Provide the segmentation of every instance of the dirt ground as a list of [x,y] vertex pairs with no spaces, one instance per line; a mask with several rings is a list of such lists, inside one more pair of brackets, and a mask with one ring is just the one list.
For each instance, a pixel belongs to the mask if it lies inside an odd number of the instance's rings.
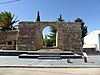
[[100,68],[0,68],[0,75],[100,75]]

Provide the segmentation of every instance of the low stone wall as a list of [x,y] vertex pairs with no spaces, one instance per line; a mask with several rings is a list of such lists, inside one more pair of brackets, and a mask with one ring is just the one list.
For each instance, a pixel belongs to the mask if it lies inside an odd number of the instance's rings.
[[[15,48],[16,44],[12,43],[14,40],[16,43],[17,39],[18,31],[14,31],[16,30],[12,31],[7,31],[3,32],[5,31],[0,31],[0,49],[6,50],[7,48],[7,50],[10,49],[10,50],[13,49],[13,50],[17,48],[16,47]],[[8,45],[8,42],[12,42],[11,43],[11,45]]]

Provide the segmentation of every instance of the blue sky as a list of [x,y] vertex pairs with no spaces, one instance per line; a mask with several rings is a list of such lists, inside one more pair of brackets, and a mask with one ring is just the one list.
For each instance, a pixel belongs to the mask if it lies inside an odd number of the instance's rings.
[[[37,10],[38,11],[40,11],[41,19],[41,21],[54,21],[58,18],[61,13],[63,18],[66,22],[69,21],[73,21],[77,18],[79,17],[79,18],[83,19],[83,22],[84,20],[86,26],[88,27],[88,31],[90,32],[94,30],[100,30],[100,25],[99,27],[100,23],[100,0],[21,0],[19,1],[6,4],[0,4],[0,12],[3,11],[9,11],[16,15],[20,21],[35,21],[36,19]],[[0,0],[0,2],[8,1],[12,1],[10,0]]]

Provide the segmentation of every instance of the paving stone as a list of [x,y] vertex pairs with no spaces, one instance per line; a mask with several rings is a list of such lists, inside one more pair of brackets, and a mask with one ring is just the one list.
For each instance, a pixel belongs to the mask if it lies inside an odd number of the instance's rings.
[[70,59],[71,63],[69,63],[68,64],[67,59],[63,59],[57,60],[59,59],[55,60],[48,60],[44,59],[46,60],[36,59],[20,59],[16,56],[0,56],[0,66],[13,66],[11,65],[16,66],[63,66],[61,67],[66,66],[64,67],[69,66],[70,67],[74,66],[78,66],[85,67],[83,66],[88,67],[90,67],[95,66],[100,67],[100,55],[91,55],[93,56],[88,56],[88,61],[86,64],[83,59]]

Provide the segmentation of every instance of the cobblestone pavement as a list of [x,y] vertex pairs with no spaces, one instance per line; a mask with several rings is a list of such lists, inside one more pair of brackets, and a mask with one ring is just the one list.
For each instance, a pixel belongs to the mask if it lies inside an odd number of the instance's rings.
[[0,68],[0,75],[100,75],[100,68]]
[[50,66],[55,67],[100,67],[100,55],[90,55],[92,56],[88,56],[88,61],[86,64],[83,59],[71,59],[71,63],[67,63],[67,60],[66,59],[52,60],[48,60],[34,59],[28,59],[18,58],[18,56],[0,56],[0,66],[30,66],[37,67],[41,66],[44,67],[42,66],[52,67]]

